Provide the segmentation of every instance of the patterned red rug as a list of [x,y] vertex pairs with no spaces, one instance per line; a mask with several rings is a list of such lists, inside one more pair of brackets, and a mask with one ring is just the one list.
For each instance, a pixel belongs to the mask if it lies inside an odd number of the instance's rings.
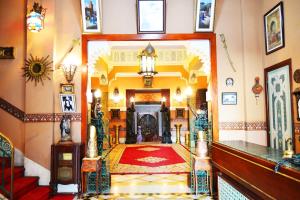
[[148,174],[173,173],[187,173],[190,171],[189,160],[189,154],[187,150],[182,146],[177,144],[167,145],[158,144],[144,145],[127,145],[121,144],[114,148],[110,154],[110,170],[112,174],[139,174],[144,173]]

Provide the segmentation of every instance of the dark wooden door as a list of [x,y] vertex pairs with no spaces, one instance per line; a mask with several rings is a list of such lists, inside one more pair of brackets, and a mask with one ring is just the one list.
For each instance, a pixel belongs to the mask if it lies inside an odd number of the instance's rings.
[[157,141],[158,139],[158,122],[157,113],[154,113],[154,115],[152,114],[148,114],[138,115],[138,126],[141,126],[141,130],[143,138],[143,141],[147,142],[152,141]]

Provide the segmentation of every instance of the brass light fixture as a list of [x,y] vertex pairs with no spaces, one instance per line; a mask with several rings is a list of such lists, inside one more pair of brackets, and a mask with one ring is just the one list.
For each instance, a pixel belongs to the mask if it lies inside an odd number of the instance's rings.
[[72,64],[62,64],[61,67],[63,71],[65,77],[68,83],[72,83],[70,82],[72,81],[77,68],[77,66]]
[[44,22],[46,11],[46,9],[42,7],[43,6],[36,2],[34,2],[33,7],[27,15],[27,27],[29,31],[33,32],[37,32],[41,31],[44,27]]
[[149,43],[147,46],[141,53],[138,57],[140,61],[140,70],[138,73],[139,75],[143,75],[144,81],[144,86],[147,87],[152,87],[152,84],[153,76],[158,73],[155,70],[155,61],[157,56],[155,52],[155,50],[151,44]]

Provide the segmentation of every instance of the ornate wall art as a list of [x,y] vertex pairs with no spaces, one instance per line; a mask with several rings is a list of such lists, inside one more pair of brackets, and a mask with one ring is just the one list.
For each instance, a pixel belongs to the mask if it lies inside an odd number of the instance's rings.
[[289,59],[269,67],[265,69],[266,102],[267,123],[268,141],[268,145],[276,149],[287,150],[287,140],[290,138],[294,138],[293,124],[292,103],[291,93],[292,83],[290,80],[291,72],[291,59]]
[[296,98],[296,102],[297,114],[297,120],[300,121],[300,88],[298,88],[293,92]]
[[263,89],[262,85],[259,83],[259,77],[255,77],[255,83],[253,87],[252,86],[252,91],[255,95],[256,101],[256,105],[257,103],[257,99],[258,101],[259,96]]
[[284,31],[284,27],[283,6],[283,2],[281,1],[274,7],[264,15],[264,20],[265,40],[265,45],[266,53],[267,55],[284,47],[285,46]]
[[223,48],[225,49],[226,55],[227,57],[231,67],[234,72],[236,72],[236,70],[234,66],[233,62],[229,54],[229,53],[226,41],[225,36],[224,34],[220,34],[220,38],[222,43],[223,43]]
[[49,56],[40,58],[35,57],[35,59],[30,53],[30,58],[26,60],[25,61],[25,67],[23,68],[24,72],[23,76],[26,78],[26,82],[30,81],[34,81],[36,86],[38,82],[41,82],[43,86],[43,80],[47,79],[46,78],[51,81],[50,74],[53,70],[52,71],[51,64],[53,62],[48,60]]
[[298,70],[295,70],[293,77],[295,82],[298,83],[300,83],[300,69],[296,69]]

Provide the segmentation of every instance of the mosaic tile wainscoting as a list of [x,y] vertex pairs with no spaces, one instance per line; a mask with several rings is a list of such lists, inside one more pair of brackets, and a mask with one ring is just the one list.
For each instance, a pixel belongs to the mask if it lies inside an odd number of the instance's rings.
[[248,198],[241,193],[232,186],[229,183],[219,176],[218,177],[218,196],[220,200],[226,200],[230,199],[235,200],[248,200]]

